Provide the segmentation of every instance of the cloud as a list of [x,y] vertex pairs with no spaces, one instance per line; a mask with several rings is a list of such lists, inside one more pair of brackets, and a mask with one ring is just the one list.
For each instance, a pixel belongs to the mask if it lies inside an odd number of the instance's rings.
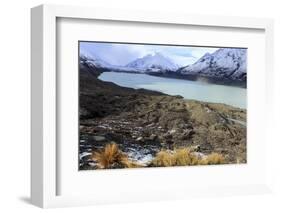
[[194,63],[207,52],[211,53],[217,50],[218,48],[193,47],[183,46],[156,45],[138,44],[109,43],[95,42],[80,42],[80,52],[86,52],[89,54],[99,58],[113,65],[117,65],[122,66],[127,64],[136,59],[152,53],[159,52],[174,61],[177,65],[183,66]]

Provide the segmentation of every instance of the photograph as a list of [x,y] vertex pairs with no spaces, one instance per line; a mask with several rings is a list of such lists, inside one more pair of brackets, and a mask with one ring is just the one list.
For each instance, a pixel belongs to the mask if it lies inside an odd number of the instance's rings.
[[78,51],[79,113],[79,136],[78,141],[79,151],[78,156],[79,170],[95,170],[110,169],[189,166],[237,164],[247,164],[247,47],[233,47],[197,46],[177,44],[154,44],[99,41],[78,41]]

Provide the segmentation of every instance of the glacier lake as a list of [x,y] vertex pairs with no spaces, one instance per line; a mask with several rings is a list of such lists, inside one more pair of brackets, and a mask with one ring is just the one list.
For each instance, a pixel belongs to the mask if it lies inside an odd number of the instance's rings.
[[160,77],[144,74],[127,73],[119,72],[103,72],[98,78],[103,81],[112,82],[120,86],[133,88],[138,89],[142,88],[150,90],[159,91],[171,95],[178,95],[182,96],[186,99],[190,99],[207,102],[218,103],[222,103],[233,106],[241,108],[246,109],[247,95],[247,89],[243,88],[222,85],[210,84],[203,82],[177,79]]

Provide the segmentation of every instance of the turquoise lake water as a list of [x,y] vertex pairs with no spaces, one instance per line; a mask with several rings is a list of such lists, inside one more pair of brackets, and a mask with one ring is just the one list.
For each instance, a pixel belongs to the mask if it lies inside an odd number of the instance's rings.
[[112,82],[118,85],[137,89],[141,88],[158,91],[171,95],[180,95],[187,99],[191,99],[208,102],[218,103],[222,103],[241,108],[245,109],[247,101],[247,90],[244,88],[204,83],[204,82],[184,80],[168,78],[153,76],[145,74],[124,73],[114,72],[104,72],[99,76],[99,80]]

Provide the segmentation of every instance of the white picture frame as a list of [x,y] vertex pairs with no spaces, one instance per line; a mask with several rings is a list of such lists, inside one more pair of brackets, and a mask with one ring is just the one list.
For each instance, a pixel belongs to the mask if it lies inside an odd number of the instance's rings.
[[[42,5],[31,9],[31,30],[32,84],[31,93],[32,101],[31,105],[32,115],[31,121],[32,125],[31,158],[31,200],[33,204],[44,208],[83,205],[88,205],[104,203],[129,202],[137,202],[147,200],[157,200],[174,199],[203,196],[226,195],[237,195],[270,192],[271,185],[270,180],[271,176],[270,167],[270,161],[267,161],[265,167],[260,171],[265,173],[266,178],[258,184],[223,185],[215,187],[200,187],[198,183],[194,183],[195,188],[185,188],[183,185],[182,189],[169,187],[170,195],[164,196],[162,191],[157,189],[153,190],[146,197],[143,193],[132,195],[133,194],[123,195],[114,194],[107,196],[102,196],[98,199],[98,194],[94,196],[72,195],[58,195],[57,190],[58,185],[57,146],[57,131],[56,127],[57,117],[57,88],[59,83],[56,76],[57,64],[56,52],[57,46],[57,18],[74,19],[101,20],[114,20],[122,22],[128,22],[179,25],[191,25],[205,27],[221,27],[230,29],[255,29],[264,31],[265,37],[265,69],[266,79],[264,79],[266,86],[263,91],[267,97],[265,106],[269,112],[272,106],[272,101],[270,91],[272,91],[273,65],[273,21],[270,19],[246,18],[238,17],[226,17],[165,13],[157,13],[142,11],[129,11],[95,8],[91,8],[67,6]],[[263,121],[269,129],[271,116],[268,113]],[[265,134],[267,148],[270,150],[270,142]],[[268,154],[262,157],[269,158]]]

